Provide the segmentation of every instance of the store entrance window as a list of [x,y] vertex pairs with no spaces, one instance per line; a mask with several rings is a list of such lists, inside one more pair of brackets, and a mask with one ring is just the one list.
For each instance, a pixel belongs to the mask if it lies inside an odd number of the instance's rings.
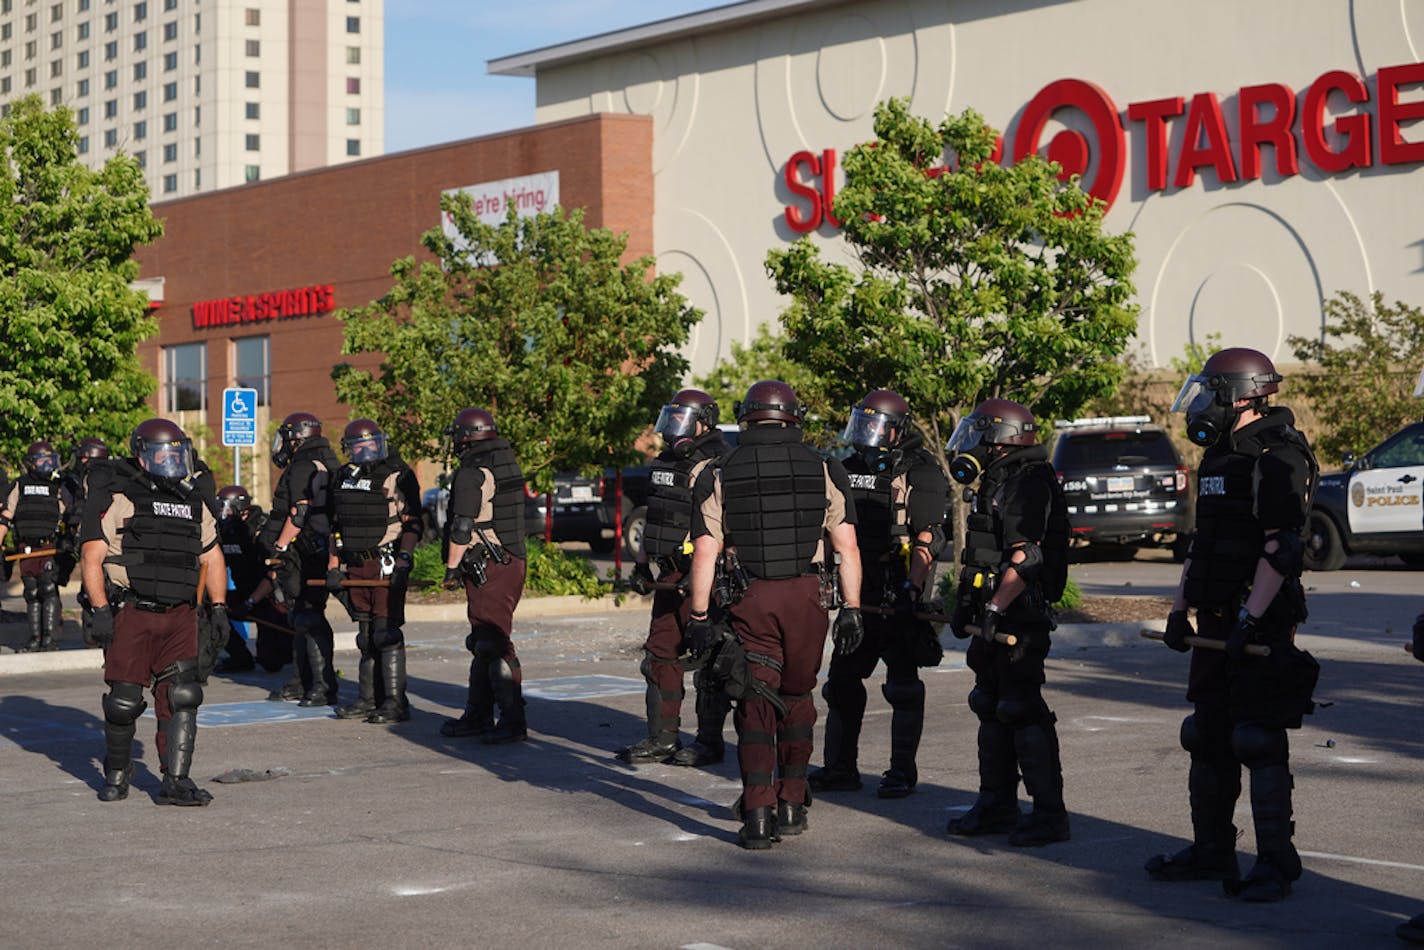
[[270,336],[262,336],[241,338],[233,340],[233,367],[234,385],[241,388],[251,388],[257,390],[257,405],[267,407],[270,403]]
[[164,408],[165,412],[178,412],[194,410],[206,411],[206,343],[199,342],[165,347],[163,353],[164,378],[163,382]]

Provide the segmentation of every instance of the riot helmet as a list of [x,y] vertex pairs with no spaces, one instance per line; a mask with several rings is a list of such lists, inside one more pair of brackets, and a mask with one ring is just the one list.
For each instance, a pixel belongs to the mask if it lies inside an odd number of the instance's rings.
[[853,408],[841,439],[858,449],[892,449],[898,447],[905,437],[910,415],[909,405],[899,394],[887,389],[877,389],[868,394]]
[[50,480],[58,475],[60,461],[59,456],[49,441],[35,441],[27,448],[24,463],[26,470],[32,475]]
[[804,407],[800,405],[792,388],[784,382],[777,380],[763,380],[752,385],[747,392],[745,398],[736,402],[733,411],[741,428],[765,422],[779,422],[799,427],[804,416]]
[[459,412],[454,421],[445,431],[456,453],[462,453],[475,442],[492,439],[498,437],[498,430],[492,414],[483,408],[471,407]]
[[716,427],[719,414],[717,405],[711,396],[701,390],[685,389],[680,391],[663,407],[655,424],[654,431],[669,444],[696,436],[699,421],[708,430]]
[[388,454],[386,435],[375,422],[369,419],[352,420],[346,427],[341,442],[341,446],[351,462],[358,465],[374,464],[387,458]]
[[109,459],[111,454],[109,448],[102,438],[88,437],[79,441],[74,449],[74,459],[76,467],[80,467],[95,459]]
[[153,418],[141,423],[134,431],[130,440],[130,451],[142,469],[153,477],[175,481],[186,479],[195,472],[191,442],[179,426],[167,419]]
[[300,411],[288,414],[273,436],[271,455],[273,464],[280,468],[284,468],[289,464],[296,449],[305,439],[322,436],[322,424],[317,417],[308,412]]
[[244,518],[251,507],[252,498],[249,492],[240,485],[233,484],[224,487],[217,493],[220,504],[220,518],[224,520],[239,519]]
[[1228,348],[1213,354],[1205,363],[1200,372],[1191,375],[1183,385],[1171,407],[1171,412],[1184,412],[1187,417],[1187,437],[1195,444],[1206,447],[1214,444],[1234,427],[1242,411],[1237,402],[1248,399],[1256,410],[1263,406],[1267,397],[1277,392],[1282,378],[1266,355],[1256,350],[1247,348]]
[[1001,447],[1018,447],[1031,446],[1036,443],[1038,427],[1031,412],[1019,403],[1010,400],[995,398],[982,401],[971,414],[962,418],[946,446],[946,455],[950,456],[950,475],[961,484],[969,484],[976,480]]

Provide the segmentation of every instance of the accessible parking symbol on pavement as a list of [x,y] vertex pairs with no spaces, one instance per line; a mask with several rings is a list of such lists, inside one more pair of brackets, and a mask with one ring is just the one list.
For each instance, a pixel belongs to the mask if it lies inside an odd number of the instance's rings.
[[604,697],[642,693],[646,688],[646,683],[641,679],[603,675],[584,675],[578,676],[549,678],[535,681],[527,681],[522,685],[525,695],[555,701],[583,700]]

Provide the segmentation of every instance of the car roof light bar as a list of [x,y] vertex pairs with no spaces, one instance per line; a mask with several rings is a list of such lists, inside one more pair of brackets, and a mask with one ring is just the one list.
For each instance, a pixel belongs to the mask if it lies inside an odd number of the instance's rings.
[[1144,415],[1126,416],[1081,418],[1072,420],[1059,420],[1055,422],[1055,428],[1076,428],[1099,427],[1148,424],[1152,423],[1151,417]]

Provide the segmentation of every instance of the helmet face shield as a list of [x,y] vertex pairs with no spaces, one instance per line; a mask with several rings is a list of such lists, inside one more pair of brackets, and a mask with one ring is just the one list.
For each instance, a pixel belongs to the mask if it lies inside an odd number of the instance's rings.
[[700,407],[688,405],[667,405],[662,408],[653,431],[669,441],[695,436]]
[[192,474],[193,470],[190,444],[186,441],[179,442],[148,442],[141,448],[138,460],[142,468],[152,476],[176,480],[181,480]]
[[53,475],[58,469],[58,457],[56,453],[51,452],[38,452],[31,455],[28,460],[33,471],[41,475]]
[[375,432],[349,439],[343,439],[343,446],[351,462],[357,464],[368,464],[378,462],[385,459],[389,453],[385,436],[379,432]]
[[1188,378],[1177,395],[1170,409],[1171,413],[1200,411],[1206,408],[1215,398],[1215,392],[1210,386],[1210,378],[1197,374]]
[[885,413],[870,409],[861,408],[852,412],[842,435],[844,441],[858,448],[882,448],[891,445],[898,433],[894,432],[894,421]]
[[250,508],[250,498],[240,495],[228,495],[221,498],[220,518],[225,519],[238,518]]
[[951,436],[946,446],[946,454],[963,453],[975,448],[981,444],[990,424],[988,419],[971,414],[961,419]]

